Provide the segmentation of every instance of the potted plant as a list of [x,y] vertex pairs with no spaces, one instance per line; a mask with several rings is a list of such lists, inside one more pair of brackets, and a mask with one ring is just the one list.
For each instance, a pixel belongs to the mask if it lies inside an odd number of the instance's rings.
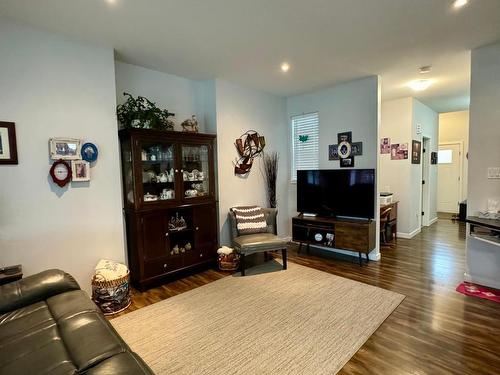
[[174,122],[169,118],[176,115],[165,109],[163,110],[157,107],[155,103],[144,97],[140,96],[135,98],[130,94],[125,92],[124,95],[128,98],[124,103],[117,106],[117,118],[123,128],[147,128],[159,130],[174,130]]

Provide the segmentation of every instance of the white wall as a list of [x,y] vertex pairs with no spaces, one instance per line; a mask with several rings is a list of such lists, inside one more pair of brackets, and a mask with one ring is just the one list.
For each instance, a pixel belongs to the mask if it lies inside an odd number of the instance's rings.
[[[409,166],[410,160],[391,160],[391,154],[381,154],[380,159],[379,184],[381,191],[388,191],[393,193],[393,199],[398,202],[398,227],[399,235],[408,235],[412,231],[411,216],[411,202],[412,198],[411,185],[411,170]],[[380,138],[390,138],[391,144],[400,143],[408,143],[411,148],[411,136],[413,116],[413,103],[411,97],[382,102]]]
[[[287,98],[287,108],[288,122],[290,117],[298,114],[318,111],[320,124],[319,135],[320,169],[339,169],[339,161],[328,161],[328,145],[337,143],[337,133],[347,131],[352,131],[353,142],[363,142],[363,156],[355,157],[355,168],[378,168],[378,158],[377,145],[379,121],[379,80],[377,76],[373,76],[353,81],[310,93]],[[296,198],[296,184],[289,183],[289,213],[290,217],[297,215]],[[375,250],[370,254],[370,258],[377,260],[380,256],[377,235],[377,245]],[[375,211],[378,217],[378,191],[375,197],[376,204]],[[290,132],[288,124],[287,142],[291,142]],[[287,176],[290,182],[290,165],[288,165]],[[288,154],[291,159],[290,150]]]
[[[100,257],[121,261],[125,259],[121,205],[120,164],[115,109],[116,101],[115,94],[113,50],[74,43],[61,36],[23,26],[1,18],[0,23],[0,120],[16,122],[19,165],[0,167],[0,265],[22,264],[26,275],[50,268],[60,268],[74,275],[83,288],[88,290],[93,269]],[[53,184],[49,175],[48,138],[57,136],[78,138],[94,142],[99,147],[99,159],[91,170],[92,180],[88,183],[73,183],[62,189]]]
[[227,221],[228,210],[233,206],[255,204],[268,207],[264,181],[261,170],[262,161],[260,157],[256,159],[249,174],[244,177],[236,176],[234,172],[234,163],[238,155],[234,145],[236,139],[248,130],[255,130],[266,138],[265,152],[277,151],[280,158],[277,187],[278,211],[278,235],[285,236],[289,235],[288,226],[290,218],[288,217],[287,184],[288,175],[287,171],[288,151],[287,139],[288,135],[288,129],[286,125],[286,108],[285,99],[277,96],[239,86],[225,81],[216,80],[216,98],[218,161],[219,209],[221,233],[221,244],[229,244],[229,227]]
[[190,118],[193,114],[197,116],[201,133],[205,131],[205,114],[204,91],[203,82],[193,80],[152,70],[146,68],[117,61],[115,65],[116,69],[116,93],[118,103],[123,103],[127,99],[122,93],[127,92],[134,96],[143,96],[156,103],[159,108],[163,109],[167,109],[171,112],[175,113],[175,130],[182,130],[180,125],[185,119]]
[[439,113],[439,143],[453,143],[460,142],[463,146],[463,153],[461,157],[462,167],[462,186],[461,201],[467,198],[468,163],[468,160],[466,156],[469,149],[469,111],[459,111],[457,112]]
[[[487,179],[487,167],[500,167],[500,47],[500,43],[494,45],[486,46],[472,51],[470,121],[469,144],[468,204],[467,209],[468,215],[477,215],[479,210],[485,210],[487,206],[487,198],[493,198],[500,199],[500,179]],[[470,279],[474,282],[500,289],[500,252],[498,246],[481,244],[478,240],[467,238],[467,266]]]
[[[380,138],[391,138],[391,144],[400,143],[408,143],[409,154],[408,159],[400,160],[391,160],[391,154],[384,154],[380,156],[380,176],[379,185],[381,191],[390,191],[394,193],[394,199],[398,201],[398,236],[410,238],[419,232],[422,224],[422,164],[412,164],[411,155],[412,140],[422,141],[423,137],[430,138],[430,148],[425,151],[429,154],[438,150],[438,114],[414,98],[409,97],[382,102],[382,116]],[[429,176],[426,182],[429,190],[428,200],[424,208],[428,222],[432,224],[437,219],[437,166],[429,164]],[[422,133],[417,135],[417,124],[421,125]],[[421,163],[425,160],[422,156]]]

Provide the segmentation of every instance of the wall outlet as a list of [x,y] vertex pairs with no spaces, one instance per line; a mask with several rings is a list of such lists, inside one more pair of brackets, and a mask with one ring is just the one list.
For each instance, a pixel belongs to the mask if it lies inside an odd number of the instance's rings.
[[500,167],[488,167],[488,179],[500,179]]

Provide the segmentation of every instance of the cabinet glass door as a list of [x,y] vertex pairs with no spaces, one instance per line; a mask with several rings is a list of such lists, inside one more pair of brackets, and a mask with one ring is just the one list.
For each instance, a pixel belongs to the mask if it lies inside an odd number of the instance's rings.
[[182,145],[182,151],[181,155],[182,159],[182,190],[183,198],[188,200],[191,199],[203,197],[207,197],[211,195],[210,186],[211,186],[210,181],[211,176],[209,154],[209,145],[202,144],[204,145]]
[[168,201],[172,201],[176,199],[176,190],[175,185],[176,181],[175,170],[175,151],[173,143],[159,143],[143,141],[140,148],[141,170],[143,202],[146,204],[153,202]]

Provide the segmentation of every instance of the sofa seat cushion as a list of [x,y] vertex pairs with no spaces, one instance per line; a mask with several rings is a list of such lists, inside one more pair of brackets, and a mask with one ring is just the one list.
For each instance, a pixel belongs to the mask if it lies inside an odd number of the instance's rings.
[[53,296],[42,302],[38,302],[0,315],[0,374],[23,374],[28,368],[32,374],[76,374],[88,372],[98,374],[145,374],[150,373],[147,366],[130,350],[87,295],[80,289]]
[[278,237],[277,235],[270,233],[261,233],[257,234],[253,234],[235,237],[234,240],[234,246],[236,250],[243,254],[248,254],[266,251],[269,251],[285,249],[287,246],[287,241]]

